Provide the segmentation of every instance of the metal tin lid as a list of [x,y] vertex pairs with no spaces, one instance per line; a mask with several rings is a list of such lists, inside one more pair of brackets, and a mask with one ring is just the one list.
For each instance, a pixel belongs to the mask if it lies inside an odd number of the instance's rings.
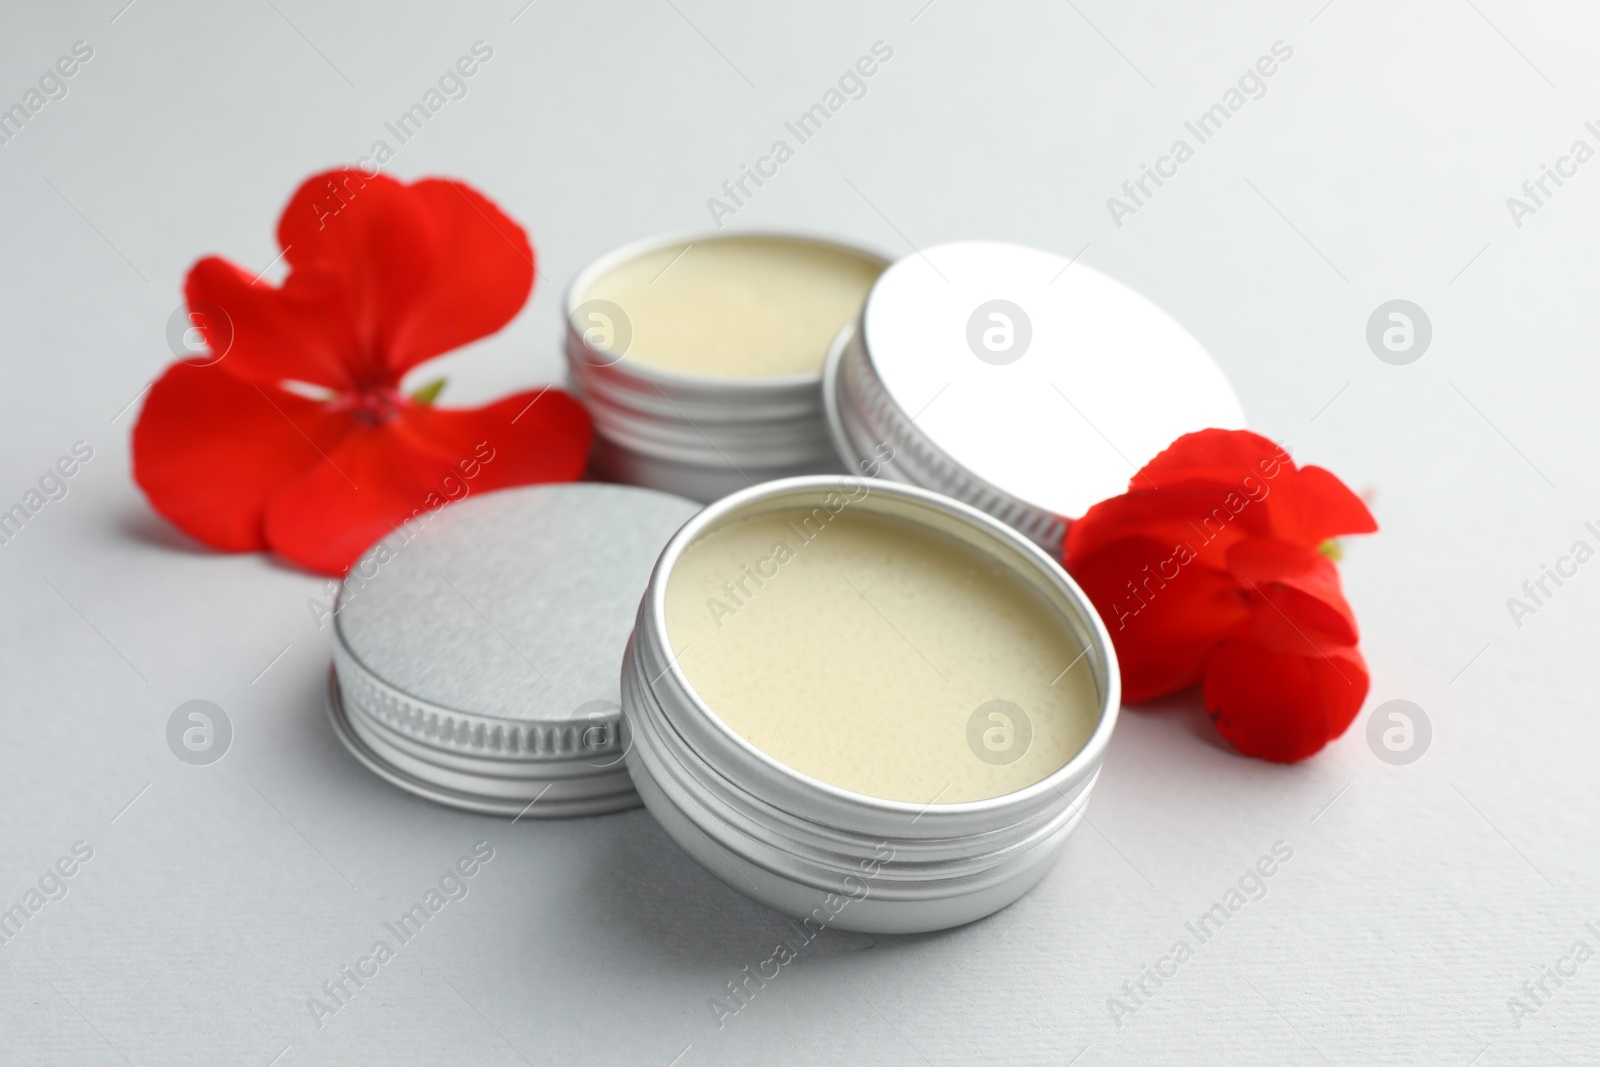
[[1244,414],[1230,384],[1199,342],[1158,306],[1107,275],[1047,252],[1006,243],[973,241],[934,246],[898,261],[871,289],[860,324],[840,334],[825,372],[824,397],[835,446],[851,469],[935,489],[1000,517],[1051,552],[1059,552],[1067,521],[1124,489],[1133,473],[1181,435],[1208,427],[1243,428]]
[[386,538],[353,568],[341,591],[335,619],[335,684],[330,689],[330,713],[341,738],[368,767],[396,784],[429,799],[479,812],[556,816],[597,813],[638,804],[621,759],[627,746],[619,711],[621,661],[639,602],[660,549],[699,506],[663,493],[632,487],[585,483],[535,486],[495,492],[431,513],[418,533]]

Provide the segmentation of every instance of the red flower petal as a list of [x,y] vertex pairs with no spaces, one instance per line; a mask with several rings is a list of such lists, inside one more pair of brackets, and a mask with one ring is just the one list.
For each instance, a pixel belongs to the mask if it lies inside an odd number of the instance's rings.
[[1337,477],[1321,467],[1298,468],[1285,450],[1265,437],[1246,431],[1208,429],[1185,435],[1153,459],[1130,480],[1129,494],[1195,488],[1195,483],[1218,485],[1220,494],[1231,491],[1253,499],[1263,498],[1272,517],[1273,532],[1281,539],[1312,547],[1336,535],[1376,532],[1377,526],[1368,509]]
[[524,230],[479,192],[457,182],[435,178],[407,186],[386,177],[346,169],[312,177],[295,193],[279,224],[279,239],[295,269],[314,264],[335,269],[349,287],[349,313],[364,352],[378,353],[388,381],[396,382],[413,365],[500,330],[527,301],[535,275],[533,250]]
[[1374,518],[1363,502],[1331,472],[1317,466],[1308,466],[1295,473],[1286,485],[1269,497],[1268,503],[1276,537],[1309,547],[1315,547],[1330,538],[1343,535],[1375,532],[1378,528]]
[[1272,516],[1257,502],[1224,481],[1190,482],[1181,487],[1158,490],[1138,488],[1095,505],[1069,527],[1064,551],[1068,560],[1085,558],[1122,539],[1133,536],[1151,539],[1169,547],[1181,544],[1220,568],[1228,547],[1241,538],[1268,533]]
[[[212,350],[213,363],[239,378],[274,386],[285,380],[299,380],[342,391],[353,388],[363,377],[359,342],[350,323],[343,280],[319,267],[294,272],[282,288],[253,282],[253,275],[219,258],[207,256],[192,267],[185,284],[185,298]],[[229,321],[212,328],[211,308],[220,308]]]
[[1148,463],[1130,480],[1129,491],[1149,488],[1166,489],[1191,481],[1217,481],[1237,487],[1243,477],[1252,476],[1258,479],[1275,479],[1282,471],[1295,471],[1295,465],[1285,450],[1266,437],[1244,430],[1205,429],[1180,437]]
[[399,377],[388,351],[388,342],[432,275],[469,258],[475,249],[454,247],[427,216],[427,208],[413,189],[382,175],[367,176],[356,170],[344,168],[311,177],[297,189],[280,218],[277,235],[292,274],[307,268],[325,271],[338,278],[343,287],[344,313],[356,346],[347,355],[366,382],[394,384]]
[[409,519],[467,494],[530,483],[573,480],[583,472],[592,433],[586,411],[566,393],[550,388],[542,393],[519,393],[483,408],[467,410],[409,406],[397,420],[352,431],[328,457],[272,499],[265,524],[267,543],[277,552],[309,569],[339,575],[371,545]]
[[470,187],[445,179],[427,179],[409,187],[423,208],[446,254],[388,336],[389,367],[397,376],[418,363],[498,331],[512,319],[526,302],[535,278],[535,253],[524,230],[488,199]]
[[245,552],[265,547],[261,522],[268,499],[283,486],[323,460],[318,450],[330,451],[354,424],[351,414],[328,411],[325,405],[278,389],[244,382],[217,365],[201,367],[182,362],[172,365],[152,386],[132,435],[133,475],[154,508],[177,526],[214,549]]
[[1196,560],[1180,565],[1171,545],[1139,538],[1131,538],[1116,542],[1092,556],[1076,562],[1072,572],[1104,620],[1111,635],[1120,666],[1124,699],[1134,703],[1181,690],[1201,680],[1206,657],[1230,634],[1248,628],[1252,612],[1236,581],[1229,573]]
[[1203,698],[1217,730],[1243,755],[1279,762],[1293,762],[1309,757],[1345,731],[1359,710],[1369,688],[1365,661],[1353,646],[1328,657],[1291,655],[1273,652],[1243,640],[1228,640],[1212,655],[1206,670]]
[[1353,645],[1360,639],[1354,614],[1343,595],[1337,567],[1319,551],[1269,538],[1251,538],[1235,543],[1226,553],[1229,571],[1246,588],[1268,601],[1261,609],[1262,616],[1279,615],[1289,627],[1306,631],[1309,635],[1290,651],[1307,652],[1307,643],[1315,640],[1340,645]]

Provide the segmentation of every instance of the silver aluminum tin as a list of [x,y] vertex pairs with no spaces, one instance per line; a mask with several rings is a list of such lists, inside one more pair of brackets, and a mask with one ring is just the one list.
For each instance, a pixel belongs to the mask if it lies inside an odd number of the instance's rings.
[[[1013,902],[1042,877],[1081,818],[1103,760],[1120,706],[1120,682],[1110,638],[1084,594],[1058,564],[1010,527],[967,505],[921,488],[838,476],[816,476],[773,482],[734,494],[708,507],[680,530],[663,551],[645,594],[623,666],[622,704],[631,739],[626,765],[645,804],[668,833],[704,867],[731,887],[790,916],[827,916],[827,925],[867,932],[895,933],[937,930],[979,919]],[[772,759],[725,725],[699,697],[674,659],[666,629],[665,591],[683,550],[715,526],[769,509],[811,502],[840,487],[869,493],[849,505],[927,525],[989,552],[1022,576],[1060,611],[1086,649],[1081,668],[1092,670],[1100,702],[1099,721],[1082,750],[1049,777],[1008,795],[973,802],[921,805],[866,796],[825,784]]]
[[[1182,434],[1209,427],[1243,428],[1243,410],[1219,368],[1196,340],[1160,308],[1110,277],[1053,254],[1014,245],[972,241],[932,247],[893,265],[873,287],[860,320],[840,331],[824,368],[823,396],[830,434],[846,468],[942,492],[1001,519],[1057,557],[1070,519],[1125,489],[1134,472]],[[979,357],[971,343],[972,322],[982,306],[998,299],[1020,306],[1030,318],[1031,343],[1014,362],[993,363]]]
[[635,806],[639,802],[622,762],[628,739],[621,722],[617,673],[637,602],[659,549],[699,505],[658,492],[625,486],[574,484],[509,489],[465,500],[432,514],[407,541],[397,534],[369,552],[345,580],[334,619],[334,670],[327,708],[336,733],[359,760],[393,784],[436,802],[481,813],[551,817],[592,814]]
[[819,373],[756,379],[726,379],[681,374],[627,360],[626,355],[589,345],[576,315],[594,281],[623,263],[660,248],[732,238],[762,238],[831,247],[887,265],[888,260],[877,252],[854,245],[796,233],[731,231],[682,233],[639,240],[614,249],[591,262],[574,278],[565,298],[567,380],[593,416],[598,435],[593,460],[597,474],[616,481],[647,486],[706,503],[759,482],[801,474],[835,472],[841,469],[824,420]]

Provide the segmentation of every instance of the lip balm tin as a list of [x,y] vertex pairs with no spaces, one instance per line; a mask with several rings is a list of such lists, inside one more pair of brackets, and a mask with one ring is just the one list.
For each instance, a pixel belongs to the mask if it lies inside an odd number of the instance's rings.
[[[866,932],[915,932],[946,928],[982,918],[1014,901],[1042,877],[1081,818],[1099,772],[1120,705],[1120,682],[1109,635],[1081,590],[1039,547],[1005,524],[963,503],[914,486],[837,476],[817,476],[776,481],[738,492],[709,506],[677,532],[662,553],[645,592],[624,661],[621,700],[631,740],[626,766],[644,803],[667,832],[706,869],[736,890],[793,916],[828,916],[828,925]],[[828,785],[771,758],[727,726],[696,692],[675,657],[667,634],[666,591],[676,563],[695,540],[723,525],[770,510],[815,505],[826,493],[843,489],[859,498],[848,506],[913,522],[976,547],[1017,574],[1059,613],[1082,648],[1097,694],[1098,717],[1085,745],[1059,769],[1029,786],[989,799],[947,804],[919,804],[874,797]]]
[[847,469],[937,490],[998,517],[1059,557],[1067,523],[1094,504],[1124,491],[1132,474],[1181,435],[1205,428],[1243,428],[1244,414],[1228,381],[1198,341],[1155,304],[1107,275],[1050,253],[1000,242],[968,241],[932,247],[896,262],[875,282],[858,323],[845,327],[834,342],[824,373],[824,404],[832,438]]
[[783,233],[731,233],[696,233],[650,238],[623,245],[591,262],[574,278],[565,298],[567,378],[571,387],[587,406],[597,428],[592,463],[596,473],[609,480],[651,487],[706,503],[759,482],[795,475],[839,471],[839,461],[827,428],[820,387],[826,344],[819,347],[816,372],[769,377],[731,378],[681,373],[626,358],[631,325],[615,305],[588,299],[595,282],[631,259],[678,244],[701,245],[729,239],[759,239],[834,250],[881,265],[889,262],[874,252],[835,241]]
[[419,532],[385,539],[352,568],[340,592],[334,619],[334,669],[329,682],[329,714],[338,737],[363,764],[391,783],[432,801],[475,812],[532,817],[584,815],[632,807],[639,803],[622,762],[626,741],[620,722],[618,667],[641,593],[660,548],[699,505],[666,494],[633,487],[578,483],[506,489],[459,502],[429,514]]

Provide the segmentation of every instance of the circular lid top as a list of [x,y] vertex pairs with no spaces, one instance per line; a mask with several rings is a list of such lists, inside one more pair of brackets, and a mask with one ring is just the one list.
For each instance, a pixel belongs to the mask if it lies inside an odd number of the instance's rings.
[[526,722],[562,722],[581,718],[596,699],[618,704],[621,661],[638,606],[661,548],[700,505],[662,492],[626,486],[579,483],[534,486],[500,491],[456,503],[435,513],[408,543],[391,537],[392,552],[386,562],[370,553],[347,579],[336,620],[337,637],[361,666],[392,687],[422,701],[456,711]]
[[898,407],[934,445],[971,474],[1011,496],[1061,516],[1078,517],[1094,504],[1124,491],[1133,473],[1181,435],[1207,427],[1242,428],[1244,415],[1230,384],[1199,342],[1160,308],[1120,282],[1049,252],[1003,243],[971,240],[932,247],[894,263],[870,292],[863,316],[864,349],[881,384]]

